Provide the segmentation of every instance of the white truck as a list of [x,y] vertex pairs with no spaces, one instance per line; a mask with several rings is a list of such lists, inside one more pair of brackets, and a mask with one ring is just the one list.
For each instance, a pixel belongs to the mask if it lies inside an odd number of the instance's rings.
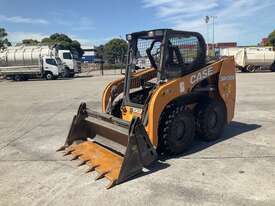
[[69,51],[71,50],[59,50],[54,48],[55,51],[57,56],[59,57],[64,65],[65,69],[65,76],[68,77],[73,77],[74,75],[74,74],[82,72],[81,71],[81,62],[77,59],[78,58]]
[[236,47],[234,48],[229,48],[221,49],[220,51],[220,55],[223,56],[234,56],[236,65],[242,72],[254,72],[260,70],[270,70],[275,73],[275,52],[273,48],[274,47]]
[[41,78],[44,77],[47,79],[55,79],[58,77],[73,77],[75,73],[80,73],[80,62],[75,59],[72,54],[69,50],[59,50],[54,47],[44,46],[26,46],[22,46],[8,47],[8,48],[0,52],[0,73],[6,77],[9,77],[18,80],[25,80],[30,78],[39,77]]
[[18,65],[13,65],[9,64],[8,66],[0,63],[0,74],[4,76],[4,77],[8,79],[12,79],[16,81],[24,81],[29,79],[38,78],[44,78],[48,80],[51,80],[56,79],[61,76],[62,76],[62,72],[64,71],[64,66],[61,61],[58,57],[47,56],[43,56],[43,57],[34,58],[34,61],[29,63],[25,62],[24,64]]

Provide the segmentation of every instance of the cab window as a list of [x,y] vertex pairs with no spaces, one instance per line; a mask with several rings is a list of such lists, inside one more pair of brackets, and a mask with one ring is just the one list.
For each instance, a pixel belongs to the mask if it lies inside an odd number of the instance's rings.
[[72,57],[70,53],[63,53],[63,59],[72,59]]
[[167,79],[175,78],[181,76],[185,73],[187,73],[191,72],[194,67],[195,62],[197,62],[200,51],[200,46],[198,38],[195,36],[189,36],[173,35],[168,39],[167,46],[167,51],[165,57],[165,75]]
[[199,46],[198,39],[195,37],[190,37],[174,36],[176,37],[171,37],[168,42],[168,51],[166,59],[166,63],[172,66],[174,65],[179,66],[184,66],[184,65],[192,63],[197,57],[199,48],[197,47]]
[[53,59],[46,59],[46,63],[52,65],[57,66],[57,64],[55,60]]

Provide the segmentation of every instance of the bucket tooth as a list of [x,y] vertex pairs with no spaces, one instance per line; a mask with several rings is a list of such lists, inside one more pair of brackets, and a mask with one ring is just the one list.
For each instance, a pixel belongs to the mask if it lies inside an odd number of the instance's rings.
[[113,187],[114,185],[115,187],[116,181],[110,181],[110,182],[106,187],[106,189],[109,189]]
[[71,161],[78,159],[81,155],[77,155],[72,158],[71,157]]
[[69,155],[74,151],[72,150],[67,150],[69,151],[65,152],[63,156],[65,156]]
[[84,173],[88,173],[94,171],[96,167],[100,166],[99,165],[95,165],[91,167]]
[[102,178],[107,174],[110,172],[108,171],[103,172],[99,173],[95,179],[96,180],[98,180]]
[[58,150],[57,148],[56,152],[63,151],[68,147],[64,145],[65,146],[61,146]]
[[90,160],[84,160],[80,162],[77,166],[79,167],[84,165]]

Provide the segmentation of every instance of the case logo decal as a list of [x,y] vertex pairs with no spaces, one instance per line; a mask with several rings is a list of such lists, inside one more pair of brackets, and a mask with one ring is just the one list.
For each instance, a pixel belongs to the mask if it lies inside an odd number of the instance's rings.
[[190,79],[190,82],[192,85],[197,83],[207,78],[213,74],[214,74],[214,70],[213,67],[208,67],[210,68],[207,68],[197,73],[192,75]]

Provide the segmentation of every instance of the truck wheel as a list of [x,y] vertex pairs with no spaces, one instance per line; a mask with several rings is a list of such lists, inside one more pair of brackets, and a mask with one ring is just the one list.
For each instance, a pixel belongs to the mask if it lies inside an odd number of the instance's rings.
[[24,82],[25,81],[29,80],[29,76],[28,75],[24,75],[23,78]]
[[218,139],[221,135],[225,126],[226,122],[226,112],[224,104],[220,101],[214,100],[208,100],[208,101],[204,103],[200,103],[195,107],[196,125],[196,132],[199,137],[207,141],[212,141]]
[[247,71],[250,72],[255,72],[256,71],[256,67],[253,65],[248,65],[246,68]]
[[275,62],[273,62],[271,66],[271,71],[274,72],[275,72]]
[[13,78],[14,81],[22,81],[23,79],[21,75],[15,75]]
[[45,76],[46,80],[53,80],[54,78],[53,74],[49,72],[48,73],[47,72]]
[[240,69],[242,73],[243,71],[243,73],[247,72],[246,68],[245,67],[241,67]]
[[165,114],[166,118],[161,121],[165,124],[160,124],[159,130],[160,134],[159,143],[159,147],[158,152],[170,155],[177,154],[181,153],[188,149],[189,146],[192,142],[194,138],[195,132],[195,120],[193,115],[191,112],[184,110],[184,107],[176,106],[174,106],[173,109],[169,111],[169,114]]
[[70,76],[70,71],[68,67],[65,67],[63,72],[62,73],[62,77],[65,78],[69,78]]

